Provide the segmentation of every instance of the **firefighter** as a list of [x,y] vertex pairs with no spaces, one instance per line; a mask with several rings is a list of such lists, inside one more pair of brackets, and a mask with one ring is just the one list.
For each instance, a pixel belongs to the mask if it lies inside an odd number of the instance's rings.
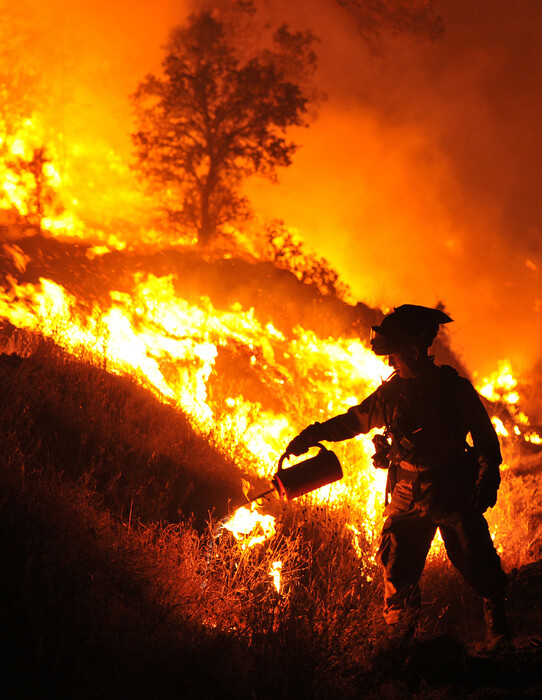
[[465,579],[483,599],[487,650],[495,649],[508,641],[509,631],[504,606],[507,579],[492,541],[483,513],[496,503],[500,479],[499,465],[502,461],[498,438],[485,408],[471,383],[450,366],[435,364],[429,349],[441,326],[453,320],[439,309],[406,304],[394,309],[373,331],[371,345],[375,354],[387,357],[395,372],[366,399],[343,414],[309,426],[290,442],[285,454],[301,455],[318,441],[341,441],[376,428],[384,429],[384,433],[375,438],[374,466],[388,469],[385,516],[377,558],[384,572],[384,618],[392,629],[414,632],[421,605],[419,582],[433,538],[439,528],[449,558]]

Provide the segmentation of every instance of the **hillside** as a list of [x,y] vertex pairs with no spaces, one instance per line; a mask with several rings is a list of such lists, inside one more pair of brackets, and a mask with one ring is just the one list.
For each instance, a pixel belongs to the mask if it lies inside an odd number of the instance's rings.
[[[281,527],[279,543],[248,553],[224,536],[217,540],[207,530],[198,535],[190,524],[167,525],[190,509],[201,519],[205,511],[237,497],[236,469],[189,431],[182,416],[161,405],[138,385],[67,357],[47,343],[26,359],[3,355],[0,364],[2,433],[1,498],[2,599],[10,604],[3,611],[3,679],[13,698],[63,697],[172,698],[253,697],[257,698],[408,697],[428,698],[537,696],[542,690],[542,560],[511,571],[510,608],[516,639],[515,646],[490,659],[473,655],[472,640],[480,636],[479,604],[447,564],[434,560],[423,577],[427,600],[433,599],[433,612],[428,607],[420,638],[407,649],[387,641],[380,616],[381,585],[373,563],[364,568],[375,576],[371,582],[359,576],[359,566],[337,515],[291,504]],[[277,596],[267,582],[267,548],[283,556],[286,572],[296,570],[298,582]]]
[[[515,645],[488,659],[477,653],[483,630],[480,603],[436,548],[423,575],[424,612],[417,639],[407,647],[389,640],[381,615],[382,583],[373,557],[382,508],[382,491],[370,462],[371,443],[354,441],[334,447],[344,467],[343,489],[284,504],[267,499],[261,509],[276,518],[276,535],[252,547],[225,529],[225,518],[246,502],[246,483],[252,495],[267,489],[278,455],[297,428],[347,406],[379,383],[385,368],[361,344],[382,312],[320,292],[317,279],[303,283],[292,272],[267,262],[177,250],[104,252],[35,235],[5,244],[0,269],[5,294],[0,371],[2,531],[4,622],[4,673],[13,685],[13,697],[213,698],[218,697],[291,698],[421,697],[425,698],[537,696],[541,691],[542,586],[541,447],[527,439],[534,427],[517,422],[518,411],[502,397],[485,403],[510,435],[502,440],[506,463],[498,505],[488,515],[510,579],[509,602]],[[463,368],[444,338],[436,346],[437,360]]]
[[[176,294],[190,302],[197,302],[203,297],[208,297],[216,309],[226,310],[235,304],[246,310],[253,308],[262,325],[270,322],[288,335],[297,324],[322,336],[359,336],[366,341],[370,336],[370,328],[382,319],[382,312],[361,302],[349,303],[333,295],[324,295],[319,291],[317,278],[310,283],[302,283],[290,270],[278,267],[273,263],[242,257],[203,255],[198,251],[176,248],[127,251],[113,251],[93,256],[90,244],[66,243],[37,234],[14,240],[0,252],[0,277],[4,282],[8,277],[20,284],[36,284],[43,277],[53,280],[87,304],[94,299],[109,302],[108,293],[113,289],[128,293],[132,292],[134,274],[161,276],[174,275]],[[442,361],[450,361],[461,368],[461,362],[446,344],[438,341],[436,346]],[[398,305],[406,300],[398,300]]]

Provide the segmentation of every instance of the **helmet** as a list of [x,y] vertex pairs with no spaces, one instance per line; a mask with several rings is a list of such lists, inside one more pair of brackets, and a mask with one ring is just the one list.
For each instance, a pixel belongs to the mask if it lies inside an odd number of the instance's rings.
[[440,324],[448,323],[453,320],[440,309],[408,304],[405,304],[396,308],[384,318],[380,325],[372,327],[371,348],[376,355],[387,355],[399,352],[407,346],[412,345],[422,347],[430,347],[438,332]]

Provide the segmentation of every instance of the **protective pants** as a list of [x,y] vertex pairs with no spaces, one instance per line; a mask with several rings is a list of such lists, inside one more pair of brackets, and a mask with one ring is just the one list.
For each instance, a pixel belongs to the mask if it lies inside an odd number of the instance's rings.
[[450,560],[476,592],[484,598],[496,601],[504,600],[507,580],[491,538],[487,523],[482,513],[471,508],[454,512],[446,516],[432,517],[427,510],[416,504],[407,511],[388,506],[387,517],[383,529],[377,559],[384,569],[385,599],[384,617],[389,624],[395,624],[409,616],[417,616],[421,605],[419,582],[432,541],[438,527]]

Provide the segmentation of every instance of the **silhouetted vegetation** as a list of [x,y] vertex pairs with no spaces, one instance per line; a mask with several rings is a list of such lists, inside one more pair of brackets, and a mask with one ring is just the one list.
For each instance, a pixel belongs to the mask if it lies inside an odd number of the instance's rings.
[[[239,25],[250,21],[254,13],[253,3],[244,3],[228,16],[204,11],[191,15],[186,24],[171,31],[161,76],[149,75],[139,86],[135,96],[139,127],[133,138],[138,152],[138,167],[158,193],[171,221],[180,225],[184,235],[188,231],[196,232],[198,243],[204,246],[214,239],[223,224],[244,220],[249,214],[248,200],[241,194],[241,183],[248,176],[258,174],[274,180],[277,167],[290,165],[296,145],[285,137],[288,127],[306,125],[308,96],[302,88],[303,77],[314,70],[316,56],[312,48],[314,38],[310,32],[293,32],[283,25],[274,32],[268,49],[252,46],[248,33],[239,41]],[[291,76],[293,66],[298,66],[297,75]],[[256,33],[257,23],[247,29]]]
[[[406,647],[388,638],[380,613],[381,584],[369,543],[358,537],[358,552],[348,529],[349,514],[346,508],[326,509],[301,500],[278,508],[278,533],[270,542],[245,550],[215,519],[203,524],[211,505],[237,496],[239,474],[190,429],[188,420],[128,378],[111,375],[80,358],[67,357],[52,344],[32,339],[33,353],[25,358],[3,354],[0,364],[1,467],[0,532],[2,615],[2,679],[10,697],[122,698],[221,697],[289,698],[474,697],[541,690],[540,647],[532,644],[542,633],[539,611],[542,570],[535,563],[515,571],[511,580],[511,610],[524,644],[492,660],[472,656],[469,645],[482,635],[479,603],[446,562],[431,560],[424,576],[426,607],[418,641]],[[276,592],[268,570],[274,560],[282,560],[283,588]]]
[[435,0],[397,0],[393,3],[386,2],[386,0],[375,0],[370,3],[359,0],[332,0],[349,14],[362,38],[372,44],[387,30],[395,34],[410,34],[425,39],[435,40],[443,34],[445,28],[442,18],[438,15]]
[[338,299],[343,299],[350,295],[350,290],[326,259],[318,256],[314,252],[309,252],[301,240],[296,240],[290,231],[284,226],[283,222],[276,221],[268,224],[266,229],[267,243],[267,250],[264,250],[263,256],[269,258],[276,267],[292,271],[300,281],[307,285],[314,286],[322,296],[333,296]]

